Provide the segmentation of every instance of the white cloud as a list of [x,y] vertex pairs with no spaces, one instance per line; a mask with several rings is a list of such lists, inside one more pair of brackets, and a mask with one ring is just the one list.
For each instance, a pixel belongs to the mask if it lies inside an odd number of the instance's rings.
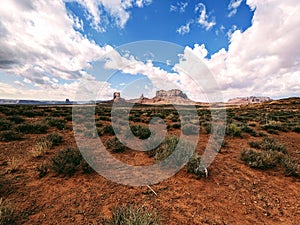
[[[254,0],[248,0],[247,3],[251,8],[256,9],[252,22],[252,26],[243,32],[239,30],[234,31],[230,37],[230,44],[227,52],[223,49],[211,56],[211,59],[201,57],[215,75],[226,98],[234,96],[249,95],[266,95],[271,97],[292,96],[300,96],[300,47],[298,39],[300,36],[300,16],[298,13],[300,9],[300,5],[298,0],[281,1],[277,0],[260,1]],[[194,47],[193,51],[198,53],[198,47]]]
[[190,22],[186,23],[186,24],[179,27],[176,32],[180,34],[180,35],[184,35],[190,32],[190,25],[194,22]]
[[188,2],[177,2],[176,5],[171,5],[170,8],[170,12],[177,12],[177,11],[181,13],[184,13],[186,9],[187,5],[188,7]]
[[212,20],[210,22],[208,21],[209,17],[207,14],[206,10],[206,6],[202,3],[200,3],[195,6],[195,13],[199,13],[200,14],[197,22],[207,30],[209,30],[214,26],[216,25],[215,19],[213,17]]
[[19,86],[12,85],[5,83],[0,82],[0,98],[13,99],[23,99],[46,100],[62,100],[69,99],[78,101],[95,100],[99,100],[112,99],[112,93],[117,90],[111,88],[110,83],[97,81],[92,77],[90,75],[84,74],[81,80],[77,80],[71,83],[67,83],[59,84],[54,88],[47,86],[32,88],[27,88],[23,83],[19,82],[14,82]]
[[127,10],[135,6],[140,8],[151,4],[153,0],[63,0],[66,2],[76,2],[82,5],[87,11],[92,22],[91,24],[93,28],[100,32],[104,32],[107,21],[103,21],[101,17],[103,13],[101,10],[102,7],[114,20],[118,27],[124,28],[127,22],[130,17],[130,12]]
[[0,41],[0,69],[4,72],[22,76],[27,84],[30,81],[39,85],[55,85],[56,82],[50,79],[44,79],[45,76],[51,78],[69,80],[76,79],[81,77],[80,71],[91,67],[90,63],[101,58],[107,51],[110,47],[100,47],[77,32],[73,28],[76,24],[72,18],[68,17],[64,4],[60,1],[41,1],[35,0],[25,1],[20,1],[2,0],[3,6],[0,10],[0,28],[1,32]]
[[240,6],[243,1],[244,0],[231,0],[228,6],[228,10],[231,10],[228,15],[228,17],[231,17],[237,13],[237,10],[239,6]]

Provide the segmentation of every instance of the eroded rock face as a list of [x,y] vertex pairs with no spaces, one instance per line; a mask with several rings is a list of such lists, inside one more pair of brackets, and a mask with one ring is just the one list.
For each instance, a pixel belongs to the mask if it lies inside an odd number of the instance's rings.
[[113,97],[113,101],[116,102],[122,102],[126,100],[122,98],[121,99],[121,95],[120,92],[114,92]]
[[178,89],[173,89],[168,91],[162,90],[156,92],[156,97],[165,98],[169,98],[180,97],[178,98],[188,99],[187,95],[180,90]]
[[256,103],[260,103],[268,101],[271,101],[272,99],[268,97],[259,97],[251,96],[249,97],[239,97],[228,100],[228,103],[231,104],[247,104]]

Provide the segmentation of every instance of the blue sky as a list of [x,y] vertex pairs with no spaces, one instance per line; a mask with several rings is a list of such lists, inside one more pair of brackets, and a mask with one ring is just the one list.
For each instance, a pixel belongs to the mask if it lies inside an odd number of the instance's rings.
[[[204,101],[218,86],[218,91],[224,100],[235,97],[255,95],[279,98],[300,95],[300,47],[298,43],[300,18],[297,12],[300,8],[299,0],[286,1],[272,0],[261,1],[257,0],[171,0],[62,0],[54,1],[22,0],[3,0],[0,12],[0,98],[15,99],[57,99],[96,98],[110,99],[113,91],[121,91],[124,97],[134,98],[143,93],[151,98],[158,89],[180,88],[196,101]],[[210,80],[216,81],[216,86],[205,85]],[[195,63],[191,55],[198,57]],[[152,44],[146,40],[157,40]],[[81,84],[88,86],[81,90]],[[78,95],[79,90],[85,93]],[[185,73],[181,69],[186,68]]]

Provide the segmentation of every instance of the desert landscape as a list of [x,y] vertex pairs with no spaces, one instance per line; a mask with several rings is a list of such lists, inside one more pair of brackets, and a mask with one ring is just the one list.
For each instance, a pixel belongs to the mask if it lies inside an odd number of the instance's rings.
[[[185,124],[172,105],[146,104],[134,104],[129,115],[130,127],[133,134],[142,140],[147,138],[151,134],[148,125],[152,117],[160,117],[165,121],[167,128],[167,136],[157,148],[147,152],[140,152],[131,149],[119,142],[111,125],[111,112],[112,102],[100,103],[95,106],[95,120],[97,135],[105,145],[109,153],[119,160],[132,165],[147,165],[156,163],[171,154],[181,133],[193,137],[195,130],[201,128],[196,152],[186,165],[175,175],[166,180],[150,186],[133,187],[115,183],[96,173],[82,157],[75,141],[72,120],[72,105],[1,105],[0,110],[0,160],[1,164],[0,189],[0,224],[180,224],[298,224],[300,215],[299,179],[300,175],[300,98],[289,98],[281,100],[272,100],[251,104],[225,104],[227,117],[226,134],[220,150],[212,164],[207,168],[208,176],[196,168],[207,144],[211,131],[211,110],[207,106],[195,105],[200,119],[190,118],[189,123]],[[82,134],[92,135],[90,124],[82,124]]]

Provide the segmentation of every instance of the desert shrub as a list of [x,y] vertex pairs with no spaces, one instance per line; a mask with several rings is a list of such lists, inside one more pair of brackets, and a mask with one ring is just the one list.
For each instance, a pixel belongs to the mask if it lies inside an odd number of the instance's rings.
[[157,160],[162,160],[168,157],[175,149],[178,144],[179,140],[180,139],[176,136],[172,136],[170,137],[166,137],[166,138],[162,144],[160,146],[155,153],[154,159],[155,158]]
[[251,135],[252,136],[256,137],[257,135],[257,134],[252,128],[247,125],[245,125],[242,127],[242,131]]
[[175,123],[170,126],[175,129],[180,129],[181,128],[181,124],[179,123]]
[[204,128],[207,134],[210,134],[211,132],[211,123],[203,123]]
[[99,119],[103,121],[111,121],[110,117],[108,116],[100,116]]
[[300,164],[297,160],[297,159],[292,157],[288,155],[284,155],[281,160],[280,163],[280,164],[283,168],[285,171],[286,175],[290,176],[299,177],[300,177]]
[[149,128],[147,126],[137,125],[134,125],[130,126],[132,133],[140,139],[144,140],[145,139],[149,138],[151,136],[151,132]]
[[12,204],[11,202],[3,200],[4,199],[0,198],[0,225],[12,225],[16,224],[17,215],[16,212],[15,208]]
[[242,130],[241,127],[240,127],[233,123],[232,123],[227,127],[226,132],[226,134],[230,136],[237,137],[241,137]]
[[287,151],[285,145],[281,144],[278,143],[275,139],[267,137],[263,138],[263,140],[260,145],[261,149],[265,150],[266,151],[276,151],[280,152],[287,153]]
[[36,170],[38,173],[39,178],[41,178],[45,176],[47,175],[45,174],[47,174],[49,170],[49,166],[47,164],[43,163],[42,164],[36,167]]
[[65,118],[66,121],[72,121],[72,115],[66,115]]
[[47,119],[47,121],[48,125],[52,127],[56,127],[58,130],[62,130],[65,129],[66,123],[66,121],[62,119],[56,119],[51,118]]
[[187,172],[190,173],[195,174],[198,178],[203,177],[207,177],[207,169],[202,166],[201,165],[201,158],[197,152],[195,152],[191,158],[189,160],[187,164]]
[[37,123],[33,124],[28,123],[24,124],[20,124],[16,129],[18,132],[28,134],[42,134],[47,132],[48,128],[48,126],[42,123]]
[[292,128],[292,131],[298,133],[300,133],[300,126],[295,126],[297,127]]
[[112,151],[110,152],[117,153],[124,152],[125,150],[125,146],[117,139],[119,138],[113,137],[111,138],[106,141],[106,146]]
[[269,133],[273,133],[277,131],[277,132],[280,131],[287,132],[288,130],[286,126],[282,123],[278,121],[269,121],[269,123],[265,125],[261,126],[261,128],[265,130]]
[[287,153],[287,151],[285,145],[277,143],[277,141],[275,139],[267,137],[266,137],[261,141],[253,141],[248,143],[252,148],[261,149],[265,151],[276,151],[280,152]]
[[7,171],[5,172],[9,173],[12,173],[18,171],[21,165],[21,160],[19,158],[13,157],[9,159],[7,163],[8,167],[7,166]]
[[244,149],[241,154],[241,159],[249,165],[250,167],[260,169],[267,169],[275,167],[276,165],[280,160],[282,156],[282,153],[277,152],[273,151],[255,151],[251,149]]
[[68,148],[61,150],[58,154],[51,158],[51,169],[54,171],[58,174],[64,174],[62,175],[72,176],[79,169],[82,162],[83,158],[81,154],[78,149],[71,148]]
[[19,124],[25,121],[23,117],[15,115],[13,116],[9,116],[6,118],[10,121],[16,123],[14,124]]
[[115,133],[120,133],[120,130],[116,127],[111,126],[113,125],[108,125],[104,127],[102,131],[103,134],[111,135],[115,135]]
[[12,125],[10,121],[6,120],[0,119],[0,131],[9,130],[10,129]]
[[60,134],[56,133],[53,133],[48,135],[44,138],[49,141],[51,145],[50,148],[55,147],[53,146],[58,146],[63,142],[63,138]]
[[161,225],[160,219],[156,211],[148,209],[149,208],[143,207],[139,207],[130,205],[128,206],[120,206],[113,209],[111,217],[107,219],[103,219],[102,224],[105,225]]
[[187,135],[198,134],[199,132],[199,126],[192,124],[186,124],[182,126],[182,130],[183,134]]
[[18,133],[14,131],[2,131],[0,134],[0,141],[4,141],[7,142],[17,140],[23,139],[22,138],[21,134]]

